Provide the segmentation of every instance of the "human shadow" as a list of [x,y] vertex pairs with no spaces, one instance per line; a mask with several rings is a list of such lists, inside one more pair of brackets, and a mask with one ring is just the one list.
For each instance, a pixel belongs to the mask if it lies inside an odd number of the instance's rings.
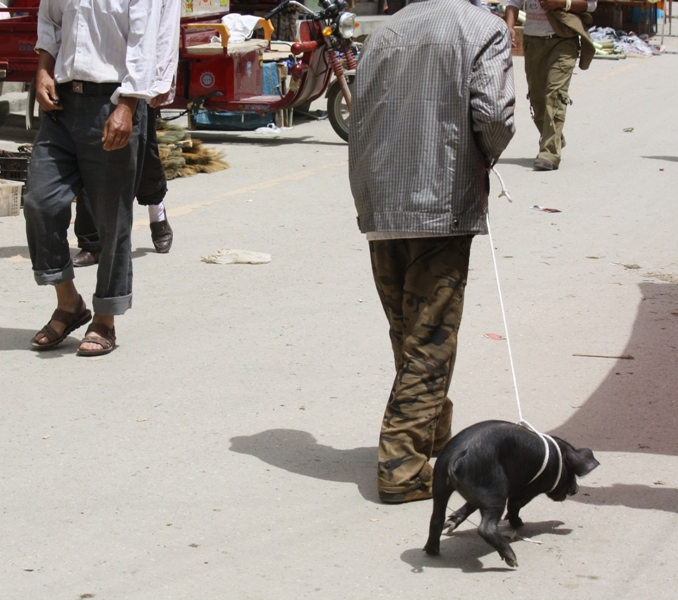
[[[678,285],[643,282],[639,285],[642,298],[630,338],[620,356],[632,356],[632,360],[619,358],[613,365],[605,379],[569,420],[550,432],[575,444],[584,443],[595,451],[647,453],[674,456],[678,455],[678,412],[677,408],[678,394]],[[577,361],[606,360],[601,358],[573,357]],[[606,340],[601,340],[602,347]]]
[[153,248],[139,247],[134,250],[131,254],[132,259],[141,258],[149,254],[155,254],[158,252]]
[[678,162],[678,156],[642,156],[642,158],[649,159],[657,160],[661,160],[673,162]]
[[268,464],[292,473],[322,480],[356,484],[362,497],[371,502],[379,503],[375,476],[377,447],[361,447],[344,450],[321,444],[308,432],[290,429],[272,429],[248,436],[233,437],[230,441],[232,451],[253,456]]
[[653,487],[645,485],[616,483],[609,486],[592,488],[580,487],[579,493],[571,498],[576,501],[603,506],[623,506],[631,508],[649,510],[658,510],[666,512],[678,513],[678,489],[667,487],[661,483]]
[[337,136],[337,140],[331,142],[319,140],[312,136],[295,136],[284,133],[280,135],[262,134],[257,134],[253,132],[236,132],[204,130],[191,131],[191,137],[199,139],[203,142],[210,144],[241,144],[256,145],[264,147],[276,147],[294,144],[325,146],[346,146],[346,142],[342,140]]
[[70,335],[58,346],[48,351],[35,351],[31,346],[30,341],[38,331],[39,327],[33,330],[25,329],[0,327],[0,352],[23,350],[34,353],[39,359],[50,359],[57,358],[75,353],[79,347],[80,341],[76,332]]
[[[466,529],[454,531],[451,536],[442,535],[440,547],[440,556],[429,556],[421,548],[409,549],[401,554],[401,560],[411,565],[413,573],[423,573],[426,568],[437,568],[458,569],[465,573],[494,572],[509,572],[515,570],[510,567],[484,567],[481,558],[498,552],[480,537],[475,527]],[[562,535],[567,535],[571,533],[571,529],[560,528],[564,523],[560,521],[546,521],[542,522],[526,523],[518,533],[519,537],[532,539],[538,536],[549,534]],[[426,539],[424,535],[421,545],[423,549]],[[512,543],[516,544],[521,541],[517,539]],[[519,550],[514,548],[518,555]]]
[[0,259],[5,259],[14,257],[19,256],[23,259],[30,259],[29,250],[27,246],[9,246],[5,247],[0,247]]
[[506,164],[510,164],[524,167],[532,169],[533,168],[534,158],[500,158],[497,164],[499,165]]

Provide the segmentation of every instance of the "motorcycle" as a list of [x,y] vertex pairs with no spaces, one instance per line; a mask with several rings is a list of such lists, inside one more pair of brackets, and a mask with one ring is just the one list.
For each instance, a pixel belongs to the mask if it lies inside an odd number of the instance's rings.
[[[261,22],[266,38],[229,46],[227,29],[213,16],[182,19],[179,67],[177,77],[177,96],[171,108],[188,108],[190,117],[194,119],[201,110],[264,114],[305,105],[325,94],[328,99],[328,117],[335,132],[344,140],[348,140],[348,124],[351,100],[351,81],[357,65],[356,52],[352,37],[356,26],[354,13],[347,12],[347,0],[320,0],[321,11],[317,13],[295,0],[284,0],[268,13]],[[288,11],[299,11],[303,18],[299,22],[298,36],[300,41],[292,43],[286,58],[291,66],[288,81],[284,69],[275,94],[262,94],[263,88],[264,53],[268,48],[273,28],[271,21],[275,16]],[[220,34],[220,41],[214,42],[215,34]],[[335,79],[330,83],[333,74]]]
[[[295,0],[284,0],[262,19],[265,39],[229,45],[229,31],[220,21],[226,12],[209,15],[182,17],[180,33],[180,56],[176,81],[175,101],[168,107],[189,110],[189,125],[202,109],[263,115],[304,105],[326,94],[328,102],[328,116],[333,129],[343,139],[347,141],[351,99],[350,90],[356,66],[356,50],[352,38],[356,23],[356,16],[348,11],[347,0],[320,0],[321,10],[317,13]],[[11,19],[0,20],[0,80],[30,82],[34,79],[38,56],[33,50],[37,37],[37,13],[39,0],[14,0]],[[277,94],[263,93],[264,53],[269,49],[273,26],[269,20],[286,11],[299,11],[304,18],[299,23],[298,36],[300,41],[293,44],[285,57],[290,64],[289,83],[284,69],[280,69],[280,82],[277,87]],[[27,128],[36,126],[34,86],[30,85],[27,107]]]

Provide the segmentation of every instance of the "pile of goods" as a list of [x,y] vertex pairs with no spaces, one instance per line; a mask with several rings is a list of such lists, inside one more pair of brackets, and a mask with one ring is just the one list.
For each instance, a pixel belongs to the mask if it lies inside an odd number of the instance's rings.
[[201,140],[191,139],[190,134],[180,126],[170,124],[158,119],[157,130],[159,156],[164,167],[167,180],[203,173],[213,173],[230,167],[223,159],[225,154],[219,150],[202,146]]
[[659,46],[651,44],[645,38],[648,36],[638,36],[632,32],[627,32],[607,27],[591,27],[589,32],[596,48],[595,58],[622,59],[628,55],[637,56],[649,56],[661,54],[662,50]]

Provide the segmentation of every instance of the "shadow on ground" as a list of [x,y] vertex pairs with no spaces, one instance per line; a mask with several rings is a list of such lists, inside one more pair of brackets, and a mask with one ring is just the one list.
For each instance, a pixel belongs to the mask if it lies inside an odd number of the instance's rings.
[[9,351],[24,350],[31,353],[38,358],[43,359],[48,359],[59,358],[65,355],[74,354],[78,349],[80,342],[80,337],[84,336],[84,328],[81,333],[77,331],[68,336],[61,344],[51,350],[43,351],[36,351],[32,348],[30,343],[32,339],[41,328],[41,325],[36,324],[36,328],[33,330],[13,328],[6,328],[0,327],[0,352]]
[[231,451],[254,456],[266,463],[292,473],[323,480],[356,484],[362,496],[368,501],[378,503],[379,501],[376,485],[377,447],[362,447],[350,449],[337,449],[318,443],[314,436],[304,431],[288,429],[274,429],[248,436],[231,437]]
[[13,258],[18,256],[24,259],[30,260],[29,250],[27,246],[8,246],[6,247],[0,247],[0,259]]
[[617,483],[607,487],[590,488],[581,486],[579,493],[571,499],[585,503],[606,506],[621,506],[638,509],[663,511],[667,512],[678,513],[678,488],[667,488],[663,483],[657,483],[654,487],[640,484],[621,484]]
[[532,169],[535,158],[502,158],[497,162],[498,166],[505,164],[515,165],[523,167]]
[[[441,536],[440,555],[436,556],[429,556],[421,549],[411,549],[402,553],[401,558],[404,562],[410,564],[414,573],[422,573],[427,568],[440,568],[457,569],[465,573],[514,571],[509,566],[491,567],[484,567],[480,559],[493,553],[497,556],[488,559],[493,564],[500,563],[501,559],[495,549],[484,541],[478,534],[476,528],[454,531],[452,536]],[[544,522],[526,523],[519,533],[520,537],[533,539],[543,535],[567,535],[571,533],[572,529],[561,529],[562,521],[546,521]],[[520,546],[525,543],[520,540],[511,543],[520,565]]]
[[[557,435],[573,443],[589,446],[595,451],[643,453],[678,456],[678,372],[678,285],[672,284],[640,283],[641,300],[630,339],[621,355],[631,355],[633,360],[618,359],[598,388],[567,422],[550,433]],[[606,359],[574,357],[573,360],[588,361]]]
[[[678,284],[642,283],[640,287],[642,297],[630,339],[622,354],[632,356],[634,360],[618,359],[600,386],[570,419],[551,433],[577,444],[589,446],[595,451],[638,453],[678,456],[678,360]],[[678,489],[664,487],[661,479],[669,479],[669,474],[655,473],[651,476],[657,480],[656,486],[618,484],[600,488],[583,488],[573,499],[582,502],[600,505],[617,505],[641,509],[652,509],[678,513]],[[575,360],[602,360],[593,358],[575,357]]]
[[641,158],[656,160],[661,160],[673,162],[678,162],[678,157],[674,156],[644,156]]

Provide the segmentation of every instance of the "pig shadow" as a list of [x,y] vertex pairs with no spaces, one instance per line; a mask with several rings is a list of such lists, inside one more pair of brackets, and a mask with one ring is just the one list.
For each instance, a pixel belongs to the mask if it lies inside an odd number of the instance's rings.
[[[401,559],[412,566],[412,573],[423,573],[426,568],[435,568],[458,569],[465,573],[494,572],[511,572],[516,570],[508,566],[490,567],[484,567],[481,558],[495,554],[490,560],[496,559],[495,563],[500,563],[501,559],[496,550],[480,537],[475,527],[454,531],[452,536],[441,536],[440,555],[436,556],[429,556],[421,549],[409,549],[401,554]],[[572,529],[560,528],[564,523],[559,521],[526,522],[519,532],[520,537],[533,539],[544,534],[569,535]],[[517,539],[512,544],[521,543],[521,539]],[[515,553],[519,554],[518,548],[514,548]],[[422,542],[422,548],[425,542],[425,538]]]

